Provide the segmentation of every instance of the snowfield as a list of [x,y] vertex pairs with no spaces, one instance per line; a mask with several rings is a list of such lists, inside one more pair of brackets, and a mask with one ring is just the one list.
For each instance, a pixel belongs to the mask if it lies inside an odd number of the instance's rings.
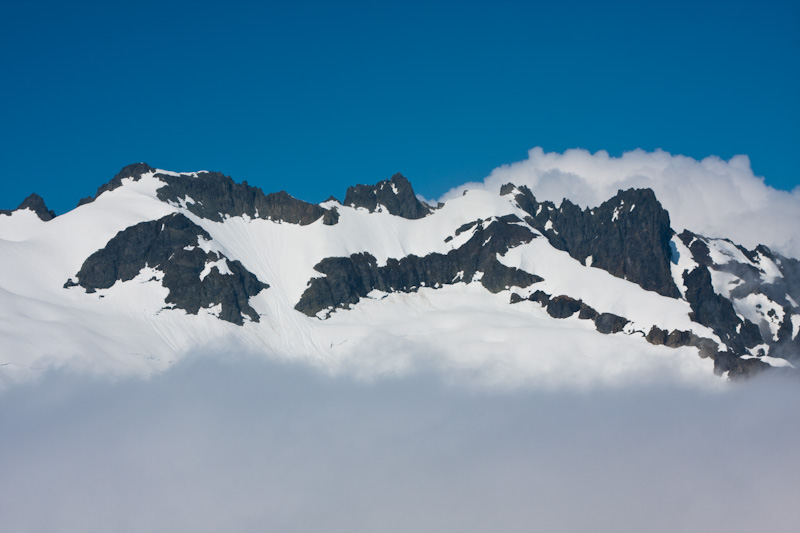
[[[273,358],[303,361],[334,373],[345,372],[369,379],[388,373],[407,373],[421,367],[442,369],[478,383],[500,386],[575,387],[670,380],[714,387],[721,379],[713,375],[713,360],[699,358],[697,348],[671,348],[651,345],[641,339],[651,327],[686,330],[720,342],[711,330],[689,319],[690,306],[685,300],[666,298],[593,267],[578,262],[540,236],[507,252],[499,261],[545,279],[525,289],[513,288],[493,295],[476,281],[407,293],[373,293],[348,310],[337,310],[326,320],[307,316],[293,309],[312,278],[322,276],[313,267],[324,258],[368,252],[382,265],[390,258],[443,253],[459,247],[473,235],[471,230],[455,236],[455,230],[468,222],[511,214],[526,217],[511,195],[502,196],[483,190],[468,191],[418,221],[395,216],[380,208],[374,213],[329,201],[321,207],[337,207],[340,217],[336,225],[324,225],[321,219],[306,226],[245,216],[227,217],[218,222],[196,216],[185,208],[196,201],[188,197],[172,203],[159,201],[156,191],[164,184],[150,172],[137,181],[125,179],[122,186],[100,195],[97,199],[45,223],[27,209],[0,218],[0,383],[31,379],[45,370],[57,368],[97,376],[147,375],[162,372],[177,361],[198,352],[229,347]],[[158,219],[172,213],[183,213],[212,237],[200,247],[239,261],[269,287],[249,301],[261,318],[239,326],[217,319],[220,309],[208,308],[195,315],[167,307],[158,271],[145,267],[137,278],[89,294],[81,287],[63,287],[77,273],[85,260],[119,232],[140,222]],[[596,331],[592,322],[573,318],[553,320],[539,304],[529,301],[509,305],[512,291],[525,297],[536,290],[580,299],[600,312],[614,313],[630,320],[625,332],[605,336]],[[676,237],[673,273],[682,292],[682,272],[694,266],[689,251]],[[204,276],[214,270],[230,274],[226,259],[206,264]],[[735,247],[717,247],[713,252],[723,260],[740,253]],[[715,284],[721,292],[732,280],[716,278]],[[775,276],[775,265],[767,265],[768,276]]]

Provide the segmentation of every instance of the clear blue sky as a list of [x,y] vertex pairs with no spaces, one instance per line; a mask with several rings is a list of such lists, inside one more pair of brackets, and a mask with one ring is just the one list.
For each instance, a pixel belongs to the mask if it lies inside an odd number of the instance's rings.
[[800,9],[797,2],[382,2],[226,2],[3,2],[0,12],[0,94],[1,208],[14,208],[29,192],[38,192],[58,214],[70,209],[127,164],[140,161],[171,170],[217,170],[270,191],[283,190],[308,201],[318,202],[333,194],[341,199],[348,184],[375,182],[399,171],[409,177],[419,193],[432,198],[463,182],[483,178],[493,167],[525,158],[528,149],[538,145],[551,152],[577,147],[617,154],[636,148],[665,150],[692,156],[749,154],[755,172],[776,188],[790,189],[800,184],[796,161],[800,142]]

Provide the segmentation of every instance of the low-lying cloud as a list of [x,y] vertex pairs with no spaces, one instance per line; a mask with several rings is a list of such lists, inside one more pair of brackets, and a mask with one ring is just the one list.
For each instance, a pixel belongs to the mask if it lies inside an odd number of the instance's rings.
[[791,192],[783,191],[767,186],[762,178],[753,174],[748,156],[738,155],[727,161],[715,156],[699,160],[658,150],[652,153],[637,149],[612,158],[605,150],[593,153],[580,149],[545,153],[542,148],[536,147],[529,151],[528,159],[495,169],[482,183],[468,183],[448,192],[441,200],[460,195],[464,189],[483,187],[498,191],[502,184],[510,182],[530,187],[537,199],[559,203],[566,198],[584,207],[594,207],[613,196],[621,189],[650,187],[655,191],[657,197],[670,214],[673,228],[679,232],[685,228],[710,237],[724,237],[750,248],[762,243],[785,255],[800,257],[800,187]]
[[721,392],[673,387],[610,389],[582,392],[489,391],[444,386],[436,376],[418,374],[368,383],[326,376],[303,367],[249,359],[189,359],[155,378],[110,383],[52,373],[40,383],[10,388],[0,398],[0,512],[4,530],[24,532],[191,531],[325,531],[329,532],[458,531],[637,531],[794,531],[797,526],[800,466],[795,444],[800,440],[800,391],[795,383],[755,381]]

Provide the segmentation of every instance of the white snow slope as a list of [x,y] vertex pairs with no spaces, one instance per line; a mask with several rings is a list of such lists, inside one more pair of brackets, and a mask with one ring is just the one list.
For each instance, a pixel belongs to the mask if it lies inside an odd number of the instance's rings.
[[[510,196],[476,189],[452,200],[423,219],[415,220],[338,205],[339,223],[328,227],[319,220],[307,226],[246,217],[227,217],[222,223],[199,218],[184,208],[195,200],[187,198],[175,206],[158,200],[155,192],[164,184],[150,172],[137,181],[125,179],[122,186],[46,223],[31,211],[18,211],[0,218],[0,385],[34,377],[48,369],[60,368],[79,373],[103,376],[147,375],[164,370],[177,360],[194,354],[237,350],[310,363],[331,372],[349,372],[368,379],[388,373],[403,374],[422,367],[437,369],[481,383],[504,386],[579,387],[671,380],[713,386],[720,381],[712,373],[713,361],[699,358],[697,348],[670,348],[650,345],[641,338],[651,326],[694,331],[697,335],[718,340],[709,329],[689,320],[690,306],[683,300],[666,298],[578,261],[539,238],[509,251],[500,261],[545,278],[526,290],[510,289],[524,296],[537,289],[581,299],[598,311],[622,315],[632,321],[621,334],[602,335],[589,320],[551,318],[539,304],[528,301],[509,306],[510,290],[492,294],[476,282],[421,289],[415,293],[372,294],[351,309],[334,312],[327,320],[308,317],[294,309],[310,278],[322,275],[312,268],[323,258],[369,251],[380,263],[411,254],[445,253],[470,239],[471,231],[454,236],[455,229],[469,222],[508,214],[525,215]],[[79,287],[63,288],[89,255],[105,246],[116,233],[136,223],[155,219],[180,211],[213,236],[203,247],[224,253],[271,286],[250,300],[261,320],[239,326],[217,319],[213,307],[191,316],[181,309],[164,309],[167,292],[152,269],[145,268],[137,278],[91,294]],[[214,268],[227,272],[225,260],[207,265],[204,275]]]

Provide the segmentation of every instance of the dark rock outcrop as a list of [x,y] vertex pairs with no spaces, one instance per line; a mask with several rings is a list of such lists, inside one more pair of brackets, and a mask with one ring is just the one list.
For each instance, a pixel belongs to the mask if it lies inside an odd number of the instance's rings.
[[625,326],[629,322],[626,318],[610,313],[601,313],[596,317],[595,322],[596,328],[600,333],[607,334],[611,334],[621,332]]
[[[217,172],[199,172],[196,176],[191,174],[182,174],[176,175],[160,173],[153,174],[166,184],[157,191],[158,199],[171,203],[183,205],[186,209],[199,217],[217,221],[221,221],[226,216],[248,216],[252,218],[267,219],[303,225],[309,224],[321,218],[325,224],[332,225],[338,221],[338,211],[325,209],[318,205],[308,203],[294,198],[284,191],[266,194],[259,188],[248,185],[246,181],[241,183],[236,183],[229,177]],[[143,174],[156,170],[144,163],[138,163],[123,168],[111,181],[98,189],[95,198],[104,192],[112,190],[122,185],[122,180],[128,178],[139,180]],[[81,201],[80,205],[93,201],[93,197]]]
[[104,192],[111,191],[122,186],[122,179],[132,179],[137,182],[145,173],[155,172],[155,170],[146,163],[141,162],[128,165],[124,167],[108,182],[99,187],[94,197],[85,197],[79,201],[78,206],[84,205],[92,202]]
[[[198,245],[200,239],[210,240],[208,233],[181,214],[173,214],[155,221],[143,222],[121,231],[101,249],[87,258],[76,276],[78,281],[69,280],[64,287],[80,286],[90,292],[111,287],[118,281],[129,281],[138,275],[145,266],[163,272],[163,286],[170,290],[165,302],[196,315],[200,309],[221,305],[220,318],[239,325],[243,324],[245,315],[255,322],[259,321],[258,313],[250,306],[248,299],[269,286],[261,282],[238,261],[233,261],[215,252],[205,252]],[[219,266],[208,269],[205,276],[201,278],[209,263],[224,261],[223,269],[230,273],[222,273]]]
[[266,194],[258,187],[249,186],[246,181],[240,184],[234,182],[231,178],[215,172],[202,172],[196,177],[184,174],[176,176],[157,174],[156,176],[168,185],[158,190],[158,199],[176,204],[186,199],[186,209],[198,216],[211,220],[220,221],[226,216],[241,216],[246,215],[252,218],[268,219],[302,225],[307,225],[327,215],[323,222],[330,225],[338,222],[338,213],[333,214],[318,205],[308,203],[294,198],[284,191]]
[[0,215],[10,215],[15,211],[27,209],[32,211],[43,221],[49,221],[56,217],[55,212],[47,208],[42,198],[38,194],[33,193],[23,200],[23,202],[14,210],[0,210]]
[[598,312],[593,308],[582,302],[581,301],[581,305],[578,318],[584,320],[594,320],[598,317]]
[[346,307],[357,302],[373,290],[388,292],[407,292],[414,291],[423,286],[436,287],[462,282],[471,282],[481,274],[480,283],[490,291],[496,293],[513,286],[526,287],[541,280],[541,278],[518,269],[505,266],[497,260],[497,255],[506,253],[510,248],[530,241],[535,236],[528,228],[518,225],[519,219],[513,216],[497,219],[487,224],[483,222],[474,225],[472,237],[460,247],[445,254],[433,253],[423,257],[412,255],[399,259],[389,259],[385,266],[378,266],[375,257],[366,253],[354,254],[348,257],[334,257],[324,259],[314,267],[326,276],[312,279],[295,308],[309,316],[316,316],[320,311]]
[[534,301],[545,307],[549,304],[550,299],[550,295],[540,290],[536,290],[529,296],[529,300]]
[[559,319],[568,318],[578,312],[578,318],[582,320],[592,320],[598,332],[605,334],[617,333],[623,330],[624,326],[629,322],[626,318],[610,313],[600,313],[590,306],[586,304],[581,300],[576,299],[563,295],[552,297],[542,291],[536,291],[530,295],[528,299],[539,303],[546,308],[547,312],[551,317]]
[[379,205],[383,206],[390,214],[410,219],[420,219],[431,213],[431,208],[427,206],[418,200],[409,181],[400,173],[394,175],[388,180],[384,180],[374,185],[358,185],[347,188],[344,205],[354,207],[362,207],[373,213]]
[[[765,342],[769,348],[769,355],[794,361],[800,359],[800,336],[793,337],[792,316],[800,315],[800,309],[796,304],[800,299],[800,261],[782,256],[762,244],[750,251],[726,239],[710,239],[686,230],[678,236],[689,249],[695,262],[708,272],[708,276],[701,272],[692,273],[696,290],[686,295],[688,300],[699,309],[695,314],[696,320],[710,327],[726,331],[727,338],[737,337],[738,341],[731,346],[734,352],[740,354],[746,353],[743,348],[752,348]],[[768,299],[782,312],[782,320],[776,313],[774,309],[767,311],[763,319],[757,324],[740,317],[738,322],[731,314],[736,312],[734,302],[746,299],[751,296]],[[709,280],[713,272],[724,273],[737,282],[730,286],[730,298],[712,294],[714,290]],[[714,241],[724,242],[733,255],[716,265],[712,259],[709,245]],[[719,316],[715,315],[716,306],[724,308]],[[773,334],[773,327],[777,328],[777,339]],[[779,275],[775,274],[774,269],[778,269]],[[771,281],[765,282],[767,276]]]
[[547,305],[547,312],[551,317],[561,319],[569,317],[582,309],[582,302],[566,296],[557,296],[550,299]]
[[728,352],[718,352],[714,360],[714,373],[721,376],[724,372],[728,372],[729,378],[733,380],[754,376],[767,370],[771,371],[775,370],[768,364],[757,358],[753,358],[743,359],[735,354]]
[[646,336],[646,340],[650,343],[656,345],[662,345],[666,344],[667,337],[669,332],[661,329],[655,326],[653,326]]
[[[685,272],[683,277],[686,288],[686,298],[692,309],[691,319],[712,329],[717,336],[737,355],[743,355],[748,353],[746,348],[752,347],[763,342],[758,331],[750,321],[740,319],[729,300],[714,292],[708,267],[701,265],[690,272]],[[739,331],[745,331],[745,335],[740,335]]]
[[510,194],[515,190],[516,186],[512,183],[507,183],[503,185],[502,185],[500,189],[500,195],[503,196]]
[[[670,241],[672,234],[669,215],[657,200],[651,189],[632,189],[621,191],[613,198],[593,209],[583,209],[565,199],[557,209],[552,202],[538,202],[528,188],[523,186],[515,197],[517,204],[530,215],[525,221],[545,235],[553,246],[568,253],[583,264],[591,256],[591,266],[603,269],[615,276],[638,284],[645,289],[670,297],[679,297],[680,293],[674,283],[670,267],[671,252]],[[507,194],[514,190],[505,187]]]
[[700,357],[704,358],[709,357],[715,358],[719,348],[719,345],[711,339],[700,337],[690,331],[673,330],[671,331],[663,330],[654,325],[645,337],[648,342],[654,345],[664,345],[671,348],[676,348],[686,346],[698,347]]

